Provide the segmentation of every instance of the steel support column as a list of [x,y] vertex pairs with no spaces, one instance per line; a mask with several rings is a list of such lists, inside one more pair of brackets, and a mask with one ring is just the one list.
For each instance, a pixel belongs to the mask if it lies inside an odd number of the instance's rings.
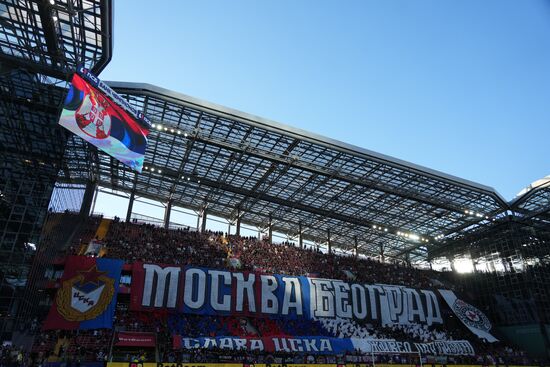
[[97,184],[93,181],[89,181],[86,185],[85,192],[83,197],[82,204],[80,210],[80,215],[86,217],[90,215],[90,213],[91,207],[93,202],[94,194],[95,193]]
[[133,206],[135,198],[135,193],[136,192],[132,191],[129,199],[127,211],[126,218],[126,222],[130,222],[133,209]]
[[164,219],[164,225],[165,229],[167,229],[169,228],[170,218],[172,206],[172,200],[169,200],[166,205]]
[[241,214],[240,209],[237,213],[236,228],[236,236],[240,236],[241,220]]
[[268,240],[271,245],[272,243],[272,217],[273,216],[269,215],[268,233]]
[[299,225],[299,246],[300,248],[304,248],[303,241],[302,227],[302,223],[300,220]]
[[411,265],[410,252],[406,252],[408,253],[405,253],[405,261],[407,265],[408,266],[410,267]]
[[452,257],[447,257],[447,258],[450,263],[451,270],[454,272],[456,272],[456,269],[454,263],[454,258]]
[[202,211],[202,218],[201,229],[201,233],[202,233],[206,232],[206,228],[207,212],[205,207]]

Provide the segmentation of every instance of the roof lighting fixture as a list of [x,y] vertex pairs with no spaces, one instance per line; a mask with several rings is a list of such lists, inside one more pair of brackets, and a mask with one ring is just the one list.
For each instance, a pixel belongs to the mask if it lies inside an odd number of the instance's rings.
[[183,136],[188,137],[188,134],[186,133],[183,134],[185,135]]
[[172,132],[170,133],[174,133],[174,129],[169,130]]
[[199,179],[198,181],[199,185],[201,181]]
[[375,229],[378,227],[375,225],[372,226],[374,230]]
[[156,127],[156,124],[153,124],[151,125],[153,129]]
[[52,18],[55,23],[58,19],[58,17],[54,15]]
[[51,5],[55,5],[55,0],[49,0],[49,2]]
[[157,124],[157,128],[158,130],[162,130],[162,128],[161,124]]
[[178,135],[182,133],[181,132],[179,129],[177,132]]
[[167,131],[169,129],[166,127],[164,127],[164,130]]
[[389,230],[386,228],[384,228],[384,231],[387,232]]
[[159,168],[158,173],[162,173],[162,172]]
[[146,166],[143,167],[145,168],[143,169],[148,170],[148,167]]
[[190,177],[187,177],[187,181],[190,181]]

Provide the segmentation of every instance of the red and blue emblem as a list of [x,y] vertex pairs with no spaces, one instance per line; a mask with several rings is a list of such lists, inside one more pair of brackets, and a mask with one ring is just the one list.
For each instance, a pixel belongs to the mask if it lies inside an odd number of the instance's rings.
[[71,256],[67,260],[63,276],[61,280],[61,285],[44,326],[45,329],[85,329],[112,328],[112,320],[115,308],[119,282],[123,261],[119,260],[76,256]]

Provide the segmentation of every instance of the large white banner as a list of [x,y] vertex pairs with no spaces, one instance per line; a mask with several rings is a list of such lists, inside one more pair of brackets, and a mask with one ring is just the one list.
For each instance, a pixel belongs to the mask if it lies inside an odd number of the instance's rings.
[[449,306],[464,325],[480,338],[485,339],[490,343],[498,341],[496,338],[489,333],[492,327],[491,323],[484,313],[475,307],[457,298],[453,291],[447,290],[439,289],[440,293]]
[[187,266],[170,266],[136,263],[133,267],[131,299],[132,310],[142,310],[169,309],[180,312],[207,315],[237,315],[294,319],[337,318],[361,320],[383,325],[404,324],[443,324],[438,298],[433,290],[419,289],[395,285],[350,283],[339,280],[324,279],[295,276],[259,274],[248,272],[234,272]]

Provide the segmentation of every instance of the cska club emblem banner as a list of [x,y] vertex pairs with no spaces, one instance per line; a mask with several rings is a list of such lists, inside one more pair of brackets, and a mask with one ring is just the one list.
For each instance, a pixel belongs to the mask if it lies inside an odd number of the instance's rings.
[[112,321],[115,308],[119,282],[123,261],[119,260],[78,256],[69,256],[67,260],[63,276],[53,304],[44,325],[44,329],[87,329],[112,328]]

